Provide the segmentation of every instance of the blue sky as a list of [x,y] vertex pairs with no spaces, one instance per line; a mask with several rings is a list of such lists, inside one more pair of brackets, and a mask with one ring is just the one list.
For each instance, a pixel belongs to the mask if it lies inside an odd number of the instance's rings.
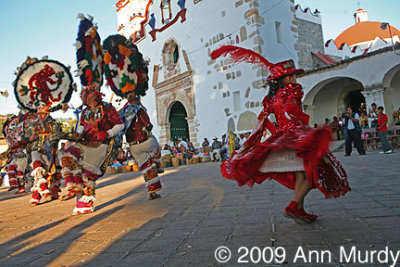
[[398,8],[399,0],[295,0],[295,4],[300,4],[303,9],[309,6],[313,12],[316,8],[321,12],[323,31],[325,40],[334,39],[343,31],[354,24],[354,20],[353,15],[359,7],[367,10],[369,19],[371,21],[387,22],[399,29],[400,25],[399,6]]
[[[11,83],[15,78],[13,74],[17,67],[25,60],[28,55],[40,58],[46,55],[51,59],[57,60],[66,65],[70,65],[72,70],[76,70],[75,57],[75,49],[74,45],[79,21],[75,18],[78,13],[91,14],[99,27],[99,32],[103,40],[109,35],[117,33],[117,15],[115,7],[116,0],[20,0],[16,1],[6,0],[0,0],[0,7],[1,12],[0,21],[0,35],[2,39],[0,43],[0,88],[8,90],[11,95],[6,99],[0,95],[0,114],[4,114],[18,111]],[[373,21],[383,21],[388,22],[400,29],[400,19],[398,15],[398,0],[334,0],[295,0],[296,4],[300,4],[304,8],[309,7],[314,11],[316,7],[321,13],[325,40],[337,37],[342,31],[354,24],[353,14],[358,7],[360,1],[360,7],[369,10],[369,19]],[[78,97],[75,93],[72,102],[75,106],[81,103]],[[210,2],[219,0],[206,0]],[[273,0],[260,0],[264,2]]]

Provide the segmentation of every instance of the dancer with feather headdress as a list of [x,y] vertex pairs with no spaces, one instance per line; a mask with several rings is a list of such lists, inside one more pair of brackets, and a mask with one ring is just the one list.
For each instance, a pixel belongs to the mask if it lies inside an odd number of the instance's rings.
[[105,76],[109,85],[115,94],[128,100],[121,112],[121,116],[124,122],[124,129],[120,134],[120,139],[124,133],[126,138],[130,146],[130,151],[137,162],[144,178],[149,195],[149,199],[155,199],[161,197],[158,193],[162,188],[158,173],[160,162],[160,147],[156,137],[152,135],[151,131],[153,127],[151,123],[146,108],[140,103],[140,97],[145,95],[148,88],[148,74],[147,62],[145,62],[142,55],[135,44],[121,35],[111,35],[102,43],[105,50],[104,60]]
[[[97,32],[97,28],[93,23],[91,17],[87,18],[80,14],[78,16],[81,20],[78,33],[77,42],[77,56],[78,74],[80,78],[82,86],[81,97],[84,107],[81,113],[76,132],[78,136],[79,143],[73,144],[61,154],[64,165],[64,176],[68,182],[69,194],[64,199],[70,198],[76,195],[76,205],[73,211],[73,215],[89,213],[94,211],[95,193],[96,180],[103,175],[107,162],[107,158],[113,146],[113,137],[117,135],[123,128],[123,123],[119,114],[113,106],[109,103],[102,101],[103,95],[100,90],[103,83],[103,54],[100,37]],[[81,176],[79,172],[80,170],[77,166],[81,166]]]
[[[222,175],[226,178],[234,180],[241,186],[245,184],[252,186],[256,183],[261,183],[268,179],[273,179],[287,187],[294,190],[294,198],[284,210],[284,215],[300,223],[311,223],[317,219],[317,215],[307,213],[304,209],[304,200],[309,191],[313,188],[317,188],[327,197],[338,197],[345,194],[350,189],[346,173],[341,164],[329,150],[331,131],[329,127],[323,127],[314,129],[308,126],[309,116],[303,112],[301,102],[303,95],[302,86],[296,82],[295,75],[304,72],[300,69],[296,69],[293,60],[287,60],[274,64],[252,50],[234,46],[223,46],[210,54],[211,58],[215,59],[221,56],[229,56],[236,62],[243,61],[254,64],[261,64],[269,70],[270,74],[268,78],[269,92],[262,102],[264,107],[259,116],[258,124],[240,150],[227,160],[222,163],[221,168]],[[261,143],[261,138],[267,128],[273,135]],[[274,126],[268,119],[269,114],[274,114],[278,127]]]
[[60,190],[60,166],[56,156],[57,149],[59,140],[64,136],[61,125],[51,117],[50,112],[58,110],[69,101],[73,90],[73,80],[68,68],[58,61],[50,60],[46,57],[40,60],[29,57],[20,68],[14,83],[14,90],[17,100],[22,107],[26,110],[34,114],[28,118],[24,119],[24,134],[27,144],[27,150],[31,157],[32,173],[34,180],[33,185],[31,189],[32,195],[30,202],[32,207],[38,205],[42,198],[46,200],[51,200],[58,199]]

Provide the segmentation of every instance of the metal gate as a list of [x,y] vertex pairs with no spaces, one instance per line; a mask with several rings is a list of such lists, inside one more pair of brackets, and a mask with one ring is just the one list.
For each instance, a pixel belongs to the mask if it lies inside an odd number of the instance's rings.
[[189,141],[189,135],[188,124],[186,119],[187,115],[186,111],[184,107],[180,102],[177,102],[172,106],[169,119],[170,121],[171,138],[175,140],[182,139]]

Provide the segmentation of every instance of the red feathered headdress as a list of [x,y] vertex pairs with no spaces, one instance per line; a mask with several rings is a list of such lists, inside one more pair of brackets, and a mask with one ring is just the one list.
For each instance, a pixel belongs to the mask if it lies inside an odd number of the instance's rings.
[[261,63],[265,65],[268,70],[273,64],[259,54],[249,49],[247,49],[235,46],[229,45],[225,45],[227,46],[222,46],[218,49],[214,50],[210,55],[211,59],[215,59],[221,56],[225,56],[229,55],[235,62],[240,62],[242,61],[250,63],[255,64]]
[[254,64],[262,64],[270,71],[270,75],[267,79],[268,81],[276,79],[282,77],[290,75],[299,74],[304,72],[304,70],[295,68],[293,60],[288,60],[284,61],[274,64],[270,62],[262,56],[252,50],[230,45],[227,45],[213,51],[210,55],[211,59],[215,59],[221,56],[225,56],[229,55],[235,62],[246,62]]

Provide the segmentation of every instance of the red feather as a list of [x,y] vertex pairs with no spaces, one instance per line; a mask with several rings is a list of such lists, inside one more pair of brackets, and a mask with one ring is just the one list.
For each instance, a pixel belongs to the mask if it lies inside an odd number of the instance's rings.
[[227,46],[222,46],[211,53],[210,56],[213,60],[216,59],[221,56],[225,56],[229,55],[235,62],[242,62],[242,61],[250,63],[257,64],[261,63],[265,65],[267,69],[274,64],[273,64],[259,54],[249,49],[247,49],[235,46],[229,45],[225,45]]

